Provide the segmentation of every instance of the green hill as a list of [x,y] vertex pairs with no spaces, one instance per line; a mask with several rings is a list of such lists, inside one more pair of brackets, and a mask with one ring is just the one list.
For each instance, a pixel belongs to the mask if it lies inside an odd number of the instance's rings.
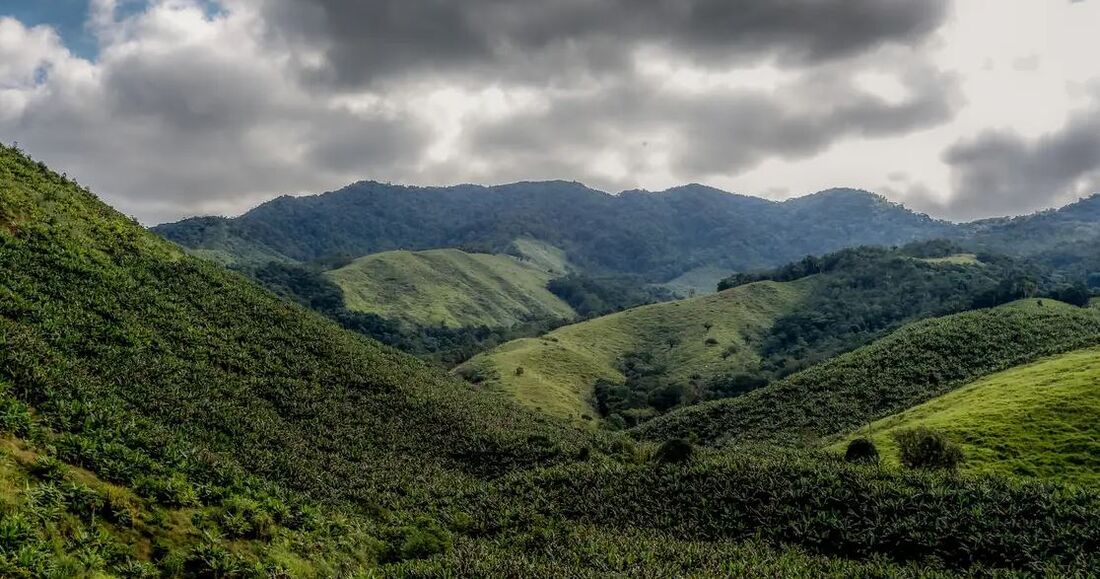
[[[4,429],[28,437],[40,451],[135,491],[159,508],[209,509],[220,514],[240,500],[252,505],[244,516],[210,518],[166,549],[201,566],[203,548],[225,551],[230,560],[270,561],[277,546],[265,540],[235,548],[227,539],[253,537],[239,517],[261,517],[305,546],[311,539],[295,532],[294,513],[318,504],[327,510],[315,516],[337,520],[340,510],[361,518],[381,509],[393,509],[393,526],[361,519],[354,534],[368,533],[350,565],[375,564],[387,527],[404,525],[401,505],[420,501],[431,488],[451,489],[517,468],[572,455],[579,448],[580,436],[539,416],[477,392],[425,364],[336,327],[320,317],[282,301],[238,275],[190,256],[97,201],[92,195],[7,147],[0,149],[0,386],[4,386]],[[79,537],[59,539],[22,531],[0,549],[31,549],[27,556],[53,549],[77,549]],[[317,556],[325,557],[327,541],[319,534]],[[126,549],[118,561],[143,555]],[[207,536],[229,538],[209,546]]]
[[670,382],[680,384],[721,375],[752,367],[759,362],[755,346],[777,317],[792,308],[808,291],[809,281],[786,284],[765,282],[693,299],[648,305],[561,328],[541,337],[515,340],[474,358],[456,369],[458,373],[483,378],[482,383],[490,389],[507,392],[525,404],[556,416],[574,418],[599,415],[592,405],[593,387],[598,380],[621,383],[626,379],[618,364],[624,356],[645,350],[658,357],[669,370],[661,376]]
[[570,306],[546,289],[546,283],[554,276],[554,272],[510,256],[468,253],[455,249],[443,249],[418,252],[396,251],[370,255],[357,259],[345,266],[325,274],[342,289],[347,309],[377,314],[383,317],[421,326],[440,325],[451,327],[476,326],[503,327],[537,319],[569,319],[576,316]]
[[850,466],[819,455],[700,450],[684,464],[619,435],[575,428],[458,381],[265,292],[244,277],[183,253],[107,207],[76,185],[7,147],[0,149],[0,577],[270,577],[614,575],[982,575],[1005,571],[1085,576],[1100,564],[1095,546],[1100,536],[1100,494],[1084,489]]
[[1052,357],[987,376],[942,396],[860,428],[861,435],[870,434],[881,452],[887,459],[896,460],[897,450],[890,433],[915,426],[928,426],[941,430],[964,447],[965,457],[962,467],[966,470],[1037,477],[1093,485],[1100,483],[1100,349],[1090,348]]
[[780,441],[790,443],[815,443],[821,438],[854,430],[866,423],[899,412],[960,387],[974,379],[1052,355],[1100,343],[1100,311],[1066,305],[1053,300],[1030,300],[913,323],[870,345],[741,396],[681,409],[646,423],[635,429],[640,439],[663,440],[673,437],[695,437],[709,444],[754,440]]

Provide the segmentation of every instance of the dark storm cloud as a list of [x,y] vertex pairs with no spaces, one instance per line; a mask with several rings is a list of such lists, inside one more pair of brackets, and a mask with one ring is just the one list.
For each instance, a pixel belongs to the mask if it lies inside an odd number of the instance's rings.
[[941,209],[949,215],[962,218],[1023,213],[1058,205],[1078,197],[1100,192],[1100,105],[1071,116],[1063,128],[1034,139],[1028,139],[1010,131],[987,131],[972,139],[959,142],[947,149],[943,158],[951,166],[954,195]]
[[658,46],[695,61],[728,63],[774,56],[786,64],[810,64],[866,51],[886,43],[914,44],[938,27],[946,16],[947,0],[536,0],[279,0],[268,5],[269,24],[282,35],[312,42],[326,52],[330,74],[344,83],[359,83],[396,73],[475,71],[484,75],[534,78],[568,72],[574,67],[582,71],[608,69],[621,65],[637,46]]

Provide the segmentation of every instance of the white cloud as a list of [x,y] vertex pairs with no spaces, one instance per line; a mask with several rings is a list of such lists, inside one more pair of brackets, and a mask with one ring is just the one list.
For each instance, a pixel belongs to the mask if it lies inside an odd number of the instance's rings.
[[[990,179],[962,179],[941,153],[990,129],[1019,140],[1024,151],[1063,125],[1070,111],[1088,110],[1100,71],[1100,41],[1092,25],[1100,21],[1100,4],[1018,0],[1010,11],[999,0],[967,0],[942,11],[945,1],[860,0],[876,8],[844,30],[833,20],[807,18],[806,13],[762,10],[758,27],[716,35],[726,6],[714,0],[684,0],[695,12],[663,13],[667,3],[646,3],[615,27],[584,19],[583,1],[496,12],[487,21],[461,20],[468,29],[432,36],[448,20],[378,28],[355,18],[363,4],[338,0],[227,0],[216,14],[201,0],[155,0],[142,12],[119,18],[114,0],[95,0],[89,25],[100,43],[96,60],[76,58],[49,27],[28,28],[11,18],[0,19],[0,139],[19,142],[35,156],[76,177],[121,209],[151,223],[198,213],[235,213],[276,195],[322,191],[364,178],[423,184],[551,178],[578,179],[606,189],[661,188],[696,180],[739,192],[784,196],[840,185],[876,189],[934,211],[952,212],[950,198],[965,199],[967,216],[998,214],[1021,205],[1004,186],[990,191],[962,190]],[[449,8],[455,15],[498,5],[476,3]],[[1075,194],[1093,185],[1073,180]],[[1055,176],[1038,183],[1062,183]]]

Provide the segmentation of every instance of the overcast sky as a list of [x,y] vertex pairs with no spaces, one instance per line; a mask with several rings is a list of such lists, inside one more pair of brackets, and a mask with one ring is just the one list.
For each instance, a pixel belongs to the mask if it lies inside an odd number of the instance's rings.
[[92,188],[109,203],[149,224],[197,214],[235,214],[280,194],[317,193],[363,179],[423,185],[547,179],[578,180],[601,190],[662,189],[691,181],[778,200],[840,185],[868,189],[941,218],[964,219],[1022,213],[1063,204],[1100,189],[1100,0],[198,0],[4,0],[0,5],[0,141],[21,147]]

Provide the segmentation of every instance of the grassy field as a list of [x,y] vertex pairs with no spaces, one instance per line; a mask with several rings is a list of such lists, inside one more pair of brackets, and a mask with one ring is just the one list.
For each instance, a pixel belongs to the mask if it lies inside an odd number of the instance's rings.
[[693,269],[662,285],[679,295],[685,297],[693,295],[702,295],[714,293],[720,281],[732,274],[731,270],[710,266]]
[[503,255],[468,253],[455,249],[444,249],[415,252],[395,251],[364,256],[343,267],[325,274],[343,290],[347,307],[351,310],[376,314],[416,325],[442,325],[450,327],[479,326],[504,327],[525,321],[548,318],[570,319],[576,315],[570,306],[546,289],[546,283],[556,275],[554,268],[558,257],[541,247],[529,247],[535,257],[529,261]]
[[926,258],[922,260],[929,263],[940,264],[967,265],[980,265],[981,263],[978,259],[976,254],[970,253],[960,253],[944,257],[934,258]]
[[[858,431],[861,436],[870,434],[887,460],[897,462],[897,450],[891,435],[894,431],[919,425],[941,429],[963,446],[966,457],[963,468],[968,471],[1030,476],[1095,485],[1100,483],[1100,348],[1090,348],[1049,358],[991,375],[913,408],[872,423]],[[846,441],[835,448],[844,448]]]
[[851,432],[870,422],[895,414],[965,386],[977,379],[1049,356],[1100,345],[1100,312],[1093,308],[1080,308],[1052,300],[1029,300],[917,322],[906,326],[873,343],[743,395],[682,408],[652,420],[635,429],[636,437],[657,441],[675,437],[693,438],[712,444],[760,441],[815,445],[828,441],[829,437]]
[[535,266],[557,276],[561,276],[573,271],[574,267],[570,264],[564,251],[547,243],[531,238],[518,238],[511,243],[513,248],[519,254],[524,262]]
[[670,367],[669,381],[686,382],[696,375],[704,379],[750,367],[759,361],[753,345],[780,315],[790,309],[804,297],[813,282],[808,278],[794,283],[762,282],[692,299],[644,306],[561,328],[540,337],[513,341],[471,360],[458,368],[459,373],[475,371],[488,378],[486,383],[490,388],[506,392],[526,404],[560,417],[578,418],[597,415],[591,404],[592,387],[598,378],[620,383],[625,379],[616,364],[623,355],[645,348],[657,347],[662,360]]

